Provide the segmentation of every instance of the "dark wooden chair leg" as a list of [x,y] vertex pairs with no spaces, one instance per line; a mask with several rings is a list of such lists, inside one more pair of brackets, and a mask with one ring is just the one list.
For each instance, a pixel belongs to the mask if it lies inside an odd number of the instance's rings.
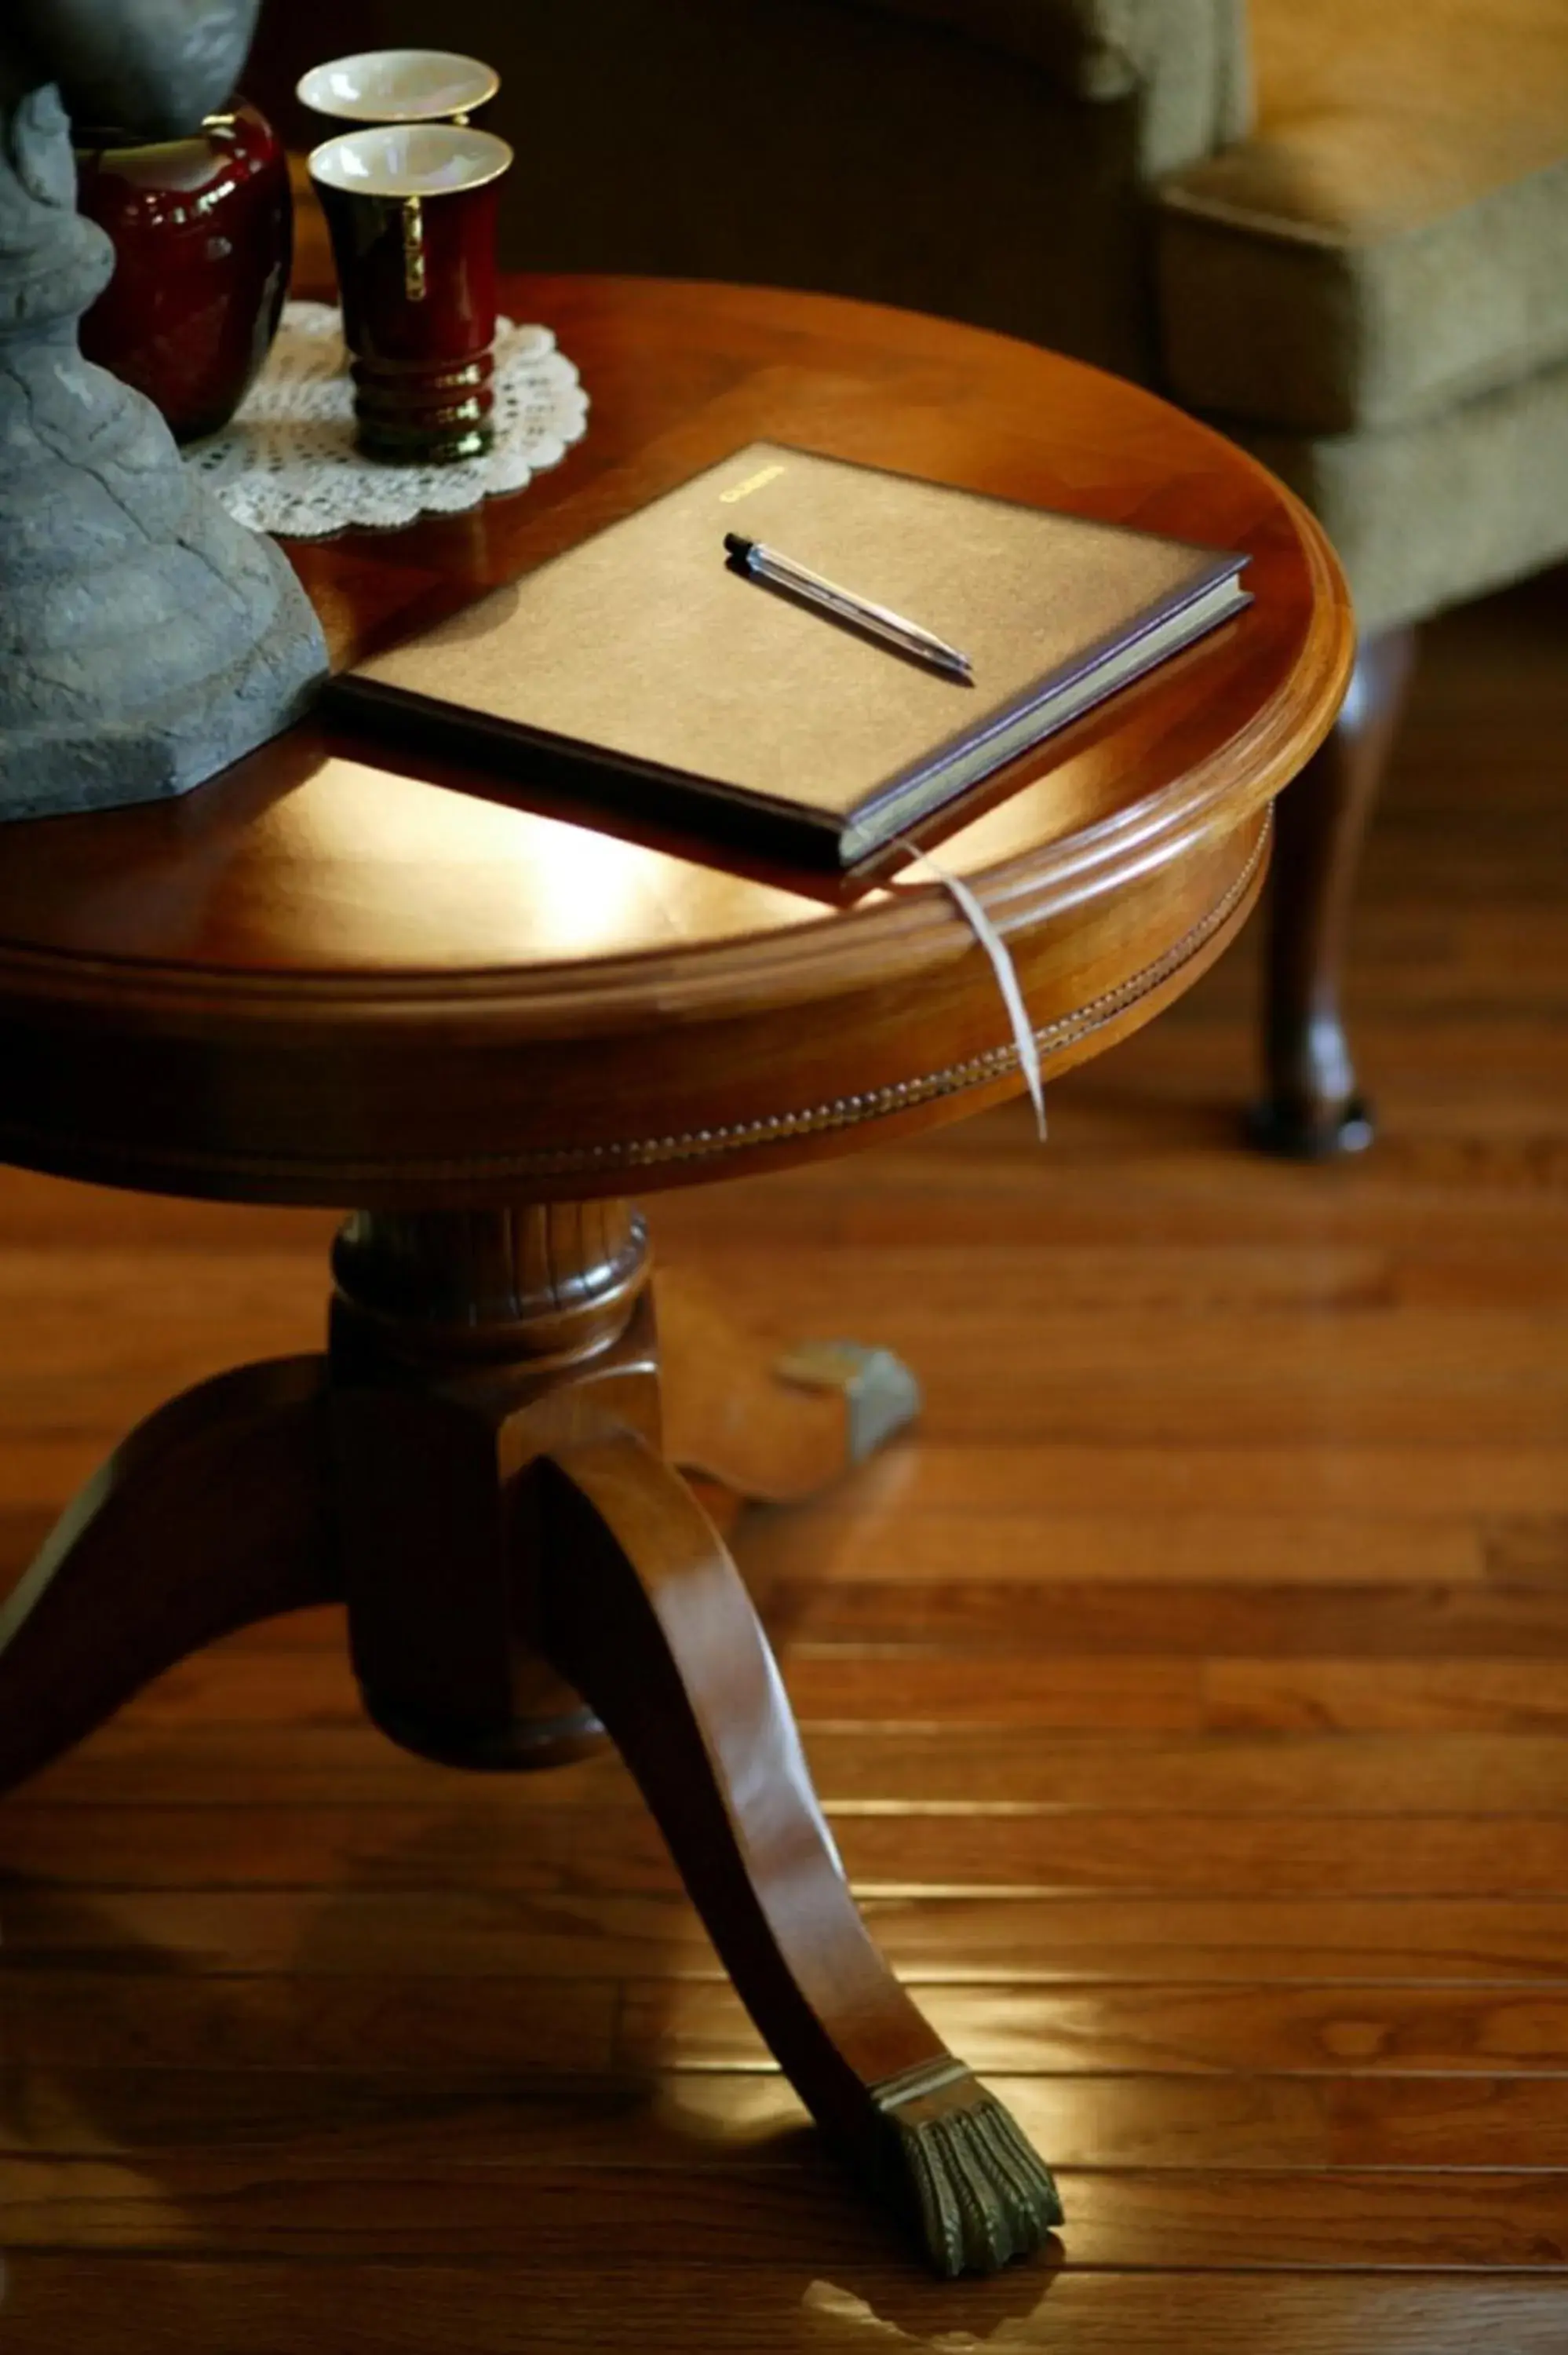
[[737,1328],[722,1302],[695,1277],[668,1271],[659,1278],[657,1310],[665,1453],[671,1461],[748,1499],[778,1503],[801,1501],[862,1461],[917,1415],[921,1401],[917,1379],[892,1352],[841,1340],[797,1345],[772,1356]]
[[19,1782],[81,1740],[157,1673],[222,1635],[255,1620],[338,1595],[331,1541],[329,1459],[324,1408],[325,1359],[312,1357],[257,1364],[216,1377],[168,1402],[135,1429],[73,1502],[0,1612],[0,1790]]
[[891,1973],[856,1908],[813,1791],[779,1670],[732,1561],[687,1487],[641,1438],[622,1430],[551,1451],[526,1479],[535,1630],[546,1655],[599,1714],[635,1773],[714,1940],[752,2015],[810,2110],[877,2192],[916,2220],[930,2261],[941,2275],[993,2268],[1037,2247],[1061,2213],[1052,2179],[1004,2109],[947,2050]]
[[1266,1095],[1249,1115],[1249,1133],[1259,1146],[1282,1156],[1315,1159],[1361,1150],[1373,1136],[1371,1113],[1360,1095],[1339,1005],[1345,935],[1365,827],[1389,758],[1414,661],[1414,632],[1402,628],[1363,644],[1336,726],[1313,760],[1278,800],[1266,967],[1265,1025]]

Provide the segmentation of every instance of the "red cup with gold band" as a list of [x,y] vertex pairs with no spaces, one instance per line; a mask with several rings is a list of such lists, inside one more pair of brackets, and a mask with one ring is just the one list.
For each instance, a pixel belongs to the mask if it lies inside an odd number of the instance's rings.
[[355,388],[357,444],[366,454],[389,463],[438,464],[479,455],[493,439],[497,214],[502,181],[514,158],[511,146],[494,134],[468,126],[429,123],[388,125],[344,133],[313,151],[309,167],[326,215],[337,272]]

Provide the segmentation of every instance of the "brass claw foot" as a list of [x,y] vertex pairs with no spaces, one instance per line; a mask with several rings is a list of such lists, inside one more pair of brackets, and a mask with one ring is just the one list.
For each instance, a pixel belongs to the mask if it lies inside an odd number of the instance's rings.
[[966,2271],[994,2272],[1012,2259],[1036,2252],[1050,2229],[1063,2222],[1063,2210],[1053,2178],[1005,2107],[951,2055],[908,2070],[872,2089],[874,2101],[896,2133],[898,2155],[914,2197],[927,2255],[939,2277],[952,2278]]

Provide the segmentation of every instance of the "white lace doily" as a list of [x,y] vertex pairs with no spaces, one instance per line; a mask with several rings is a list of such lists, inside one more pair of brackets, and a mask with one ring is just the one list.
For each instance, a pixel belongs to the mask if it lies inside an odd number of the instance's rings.
[[588,401],[574,368],[546,327],[499,321],[495,348],[495,436],[492,449],[481,457],[425,467],[386,464],[363,456],[354,446],[353,396],[337,307],[318,303],[290,302],[264,368],[229,426],[185,452],[185,463],[202,474],[233,517],[255,529],[315,538],[355,526],[398,527],[423,513],[452,513],[525,486],[534,473],[556,464],[585,431]]

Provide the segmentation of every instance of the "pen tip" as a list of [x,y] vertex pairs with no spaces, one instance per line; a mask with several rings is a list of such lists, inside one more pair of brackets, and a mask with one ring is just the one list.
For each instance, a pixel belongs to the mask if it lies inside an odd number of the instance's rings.
[[727,532],[724,538],[724,547],[730,555],[742,560],[749,555],[755,544],[753,540],[734,532]]

